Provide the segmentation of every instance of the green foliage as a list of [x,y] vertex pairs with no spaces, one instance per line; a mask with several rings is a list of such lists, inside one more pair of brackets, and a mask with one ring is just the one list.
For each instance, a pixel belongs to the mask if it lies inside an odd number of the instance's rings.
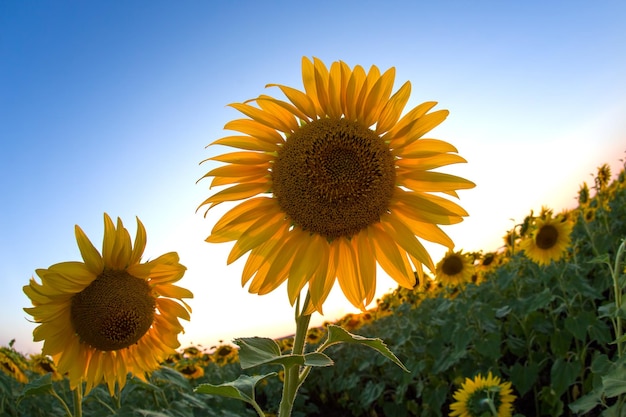
[[[412,291],[399,288],[379,301],[377,309],[368,313],[368,319],[349,316],[319,332],[319,340],[300,355],[291,355],[284,341],[256,338],[237,339],[234,353],[180,355],[152,374],[147,382],[132,377],[120,394],[111,398],[105,385],[96,387],[84,399],[84,416],[255,416],[251,401],[266,412],[276,413],[281,396],[281,367],[315,367],[301,387],[293,410],[293,417],[338,416],[420,416],[425,417],[448,416],[453,394],[467,378],[490,372],[513,384],[515,416],[625,416],[626,376],[626,338],[623,324],[626,319],[626,304],[621,302],[626,276],[617,251],[626,235],[626,186],[623,171],[613,184],[596,182],[595,195],[567,215],[576,221],[566,257],[542,267],[532,262],[516,249],[516,240],[528,232],[522,227],[507,233],[509,244],[497,254],[498,266],[481,273],[479,281],[458,288],[443,288],[430,280]],[[24,368],[28,360],[12,349],[2,348],[23,369],[30,382],[26,385],[0,371],[0,416],[30,416],[65,415],[65,407],[72,408],[72,395],[66,380],[57,381]],[[182,363],[201,366],[203,373],[186,378],[177,368]]]

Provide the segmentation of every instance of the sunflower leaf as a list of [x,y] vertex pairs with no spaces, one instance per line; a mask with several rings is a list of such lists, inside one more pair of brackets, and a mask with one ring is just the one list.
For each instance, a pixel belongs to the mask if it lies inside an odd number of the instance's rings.
[[266,338],[255,337],[251,338],[243,338],[235,339],[234,343],[240,347],[239,354],[239,359],[242,369],[247,369],[251,367],[262,365],[280,365],[287,369],[294,366],[312,366],[316,367],[333,365],[333,361],[326,355],[320,352],[314,352],[301,355],[290,354],[286,355],[281,354],[279,345],[272,339]]
[[375,350],[393,362],[406,372],[410,372],[404,365],[386,345],[380,338],[368,338],[358,335],[351,334],[341,327],[334,325],[328,325],[328,340],[322,345],[324,349],[334,344],[343,343],[353,343],[369,347]]
[[239,354],[240,366],[244,369],[263,364],[272,363],[272,361],[281,356],[281,352],[280,347],[277,342],[269,338],[252,337],[248,338],[239,338],[234,340],[234,343],[240,347]]
[[267,377],[276,375],[276,372],[272,372],[267,374],[250,376],[244,374],[239,376],[236,380],[218,385],[215,385],[207,383],[201,384],[193,390],[196,393],[200,393],[238,399],[251,404],[256,404],[254,390],[257,383],[261,380]]
[[43,376],[35,379],[27,384],[24,388],[21,394],[17,400],[18,405],[23,399],[27,397],[39,395],[53,392],[51,375],[52,374],[48,373]]

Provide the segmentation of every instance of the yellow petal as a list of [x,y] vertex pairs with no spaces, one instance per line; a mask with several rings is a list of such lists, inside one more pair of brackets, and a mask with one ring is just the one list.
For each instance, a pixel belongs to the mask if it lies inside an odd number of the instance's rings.
[[270,192],[269,184],[265,183],[251,183],[239,184],[220,191],[205,200],[199,207],[209,204],[210,205],[207,211],[216,205],[226,201],[233,201],[245,199],[256,195],[262,193]]
[[284,132],[292,132],[293,129],[289,126],[289,120],[283,120],[266,111],[244,103],[233,103],[228,106],[230,106],[238,110],[252,119],[272,129]]
[[413,288],[415,281],[415,276],[411,270],[405,255],[400,252],[394,240],[378,225],[373,225],[367,229],[372,242],[374,243],[374,249],[378,263],[386,272],[390,276],[403,287],[408,288]]
[[312,236],[304,236],[303,240],[308,242],[300,246],[297,253],[294,255],[295,259],[290,268],[287,286],[288,297],[291,305],[294,305],[296,299],[304,286],[310,279],[318,269],[320,264],[319,254],[323,249],[320,247],[323,243],[317,234]]
[[362,111],[363,117],[363,122],[366,126],[370,126],[377,121],[382,110],[389,99],[392,91],[395,77],[395,68],[391,67],[376,81],[365,100]]
[[260,165],[265,164],[275,158],[275,156],[271,154],[267,153],[255,152],[245,152],[234,152],[220,155],[209,158],[201,162],[205,162],[211,160],[227,163],[246,165]]
[[340,118],[343,112],[342,107],[342,82],[348,82],[342,80],[342,68],[341,63],[336,61],[331,64],[328,86],[328,108],[329,116],[336,119]]
[[[398,183],[412,190],[422,192],[441,192],[462,189],[470,189],[475,187],[475,183],[460,177],[448,174],[436,172],[425,172],[415,171],[413,172],[403,172],[397,176]],[[408,174],[413,178],[407,178]],[[468,215],[466,213],[462,215]]]
[[185,288],[169,284],[164,285],[157,285],[154,287],[154,291],[161,296],[179,299],[186,298],[193,298],[193,293],[189,290]]
[[220,145],[253,151],[259,151],[274,152],[279,149],[277,144],[261,140],[255,137],[236,135],[234,136],[229,136],[221,138],[211,143],[209,146],[214,145]]
[[437,126],[447,118],[449,111],[447,110],[439,110],[423,116],[411,123],[408,130],[404,135],[397,135],[390,140],[390,147],[397,152],[401,148],[412,143]]
[[273,236],[284,222],[284,213],[269,212],[271,213],[263,215],[244,232],[241,235],[234,245],[227,259],[227,263],[230,264],[252,249],[260,245]]
[[347,119],[352,121],[357,120],[359,114],[357,105],[358,103],[358,98],[365,82],[367,76],[363,68],[357,65],[354,68],[351,74],[346,87],[344,110],[343,112]]
[[411,84],[407,81],[402,86],[387,102],[381,111],[380,115],[379,115],[375,130],[376,134],[380,135],[392,128],[399,119],[404,108],[410,96],[411,88]]
[[358,264],[361,287],[365,302],[364,301],[363,309],[371,303],[375,294],[376,286],[376,260],[374,252],[368,237],[367,229],[363,229],[358,234],[353,237],[353,245],[357,259]]
[[138,217],[136,219],[137,223],[137,227],[135,239],[131,255],[130,254],[129,264],[131,265],[139,263],[144,252],[147,241],[147,237],[145,228],[143,224]]
[[330,109],[328,93],[329,74],[328,70],[321,60],[314,57],[314,77],[316,93],[319,104],[321,110],[320,115],[330,115]]
[[[374,65],[372,65],[365,79],[362,87],[359,93],[358,99],[356,105],[357,113],[357,119],[363,122],[370,116],[365,113],[365,108],[366,100],[370,92],[380,77],[380,70]],[[369,127],[371,125],[365,125]]]
[[[277,114],[282,114],[284,118],[293,119],[294,122],[292,130],[294,131],[300,127],[297,122],[294,116],[301,120],[309,120],[308,116],[300,109],[292,104],[282,100],[279,100],[269,96],[261,95],[255,100],[260,106],[269,110],[270,109]],[[274,106],[270,106],[271,103]]]
[[219,232],[222,228],[241,223],[246,223],[257,219],[260,213],[265,213],[269,210],[277,211],[277,206],[276,202],[273,198],[263,197],[252,198],[239,204],[224,214],[213,227],[212,232],[213,233]]
[[301,91],[290,87],[278,84],[269,84],[265,87],[272,87],[274,86],[280,88],[283,93],[294,105],[298,109],[307,117],[301,119],[305,120],[306,118],[311,119],[315,119],[317,115],[315,108],[315,105],[309,96]]
[[362,308],[364,297],[360,283],[360,278],[358,273],[357,260],[351,244],[344,237],[337,239],[337,245],[339,256],[339,262],[337,270],[337,279],[344,294],[349,301],[357,308]]
[[284,142],[283,136],[275,129],[265,125],[254,119],[235,119],[225,124],[224,129],[237,131],[248,135],[254,137],[258,140],[277,145]]
[[412,109],[399,120],[382,138],[388,142],[396,138],[404,137],[415,123],[438,103],[436,102],[424,102]]
[[422,158],[429,157],[444,153],[458,153],[458,149],[451,144],[442,140],[425,138],[421,138],[413,142],[400,149],[399,156],[403,158]]
[[411,231],[408,227],[407,227],[393,215],[383,215],[381,218],[381,225],[390,237],[402,248],[431,270],[435,268],[433,262],[427,251]]
[[302,59],[302,75],[303,85],[305,89],[306,94],[310,100],[313,104],[315,109],[315,115],[322,115],[323,111],[320,105],[320,101],[317,95],[317,89],[315,77],[315,70],[314,63],[304,56]]
[[396,160],[396,165],[412,172],[423,170],[430,170],[444,166],[457,163],[464,163],[468,162],[464,158],[457,154],[438,154],[433,156],[416,158],[407,158],[403,157]]
[[102,257],[99,252],[91,242],[81,228],[77,224],[75,227],[75,235],[80,252],[85,264],[93,274],[97,275],[101,273],[104,267],[104,263]]
[[282,122],[289,132],[292,132],[299,129],[299,125],[295,117],[293,112],[289,111],[284,105],[279,104],[278,100],[271,99],[271,100],[263,99],[269,96],[262,96],[254,100],[259,106],[263,110],[272,115]]

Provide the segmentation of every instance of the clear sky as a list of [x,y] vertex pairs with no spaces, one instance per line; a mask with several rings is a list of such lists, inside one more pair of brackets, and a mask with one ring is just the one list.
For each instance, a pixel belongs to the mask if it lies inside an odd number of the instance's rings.
[[[475,181],[477,188],[460,192],[460,203],[471,215],[461,224],[445,228],[461,250],[493,250],[500,246],[503,234],[532,210],[547,205],[557,210],[574,206],[578,188],[605,161],[617,171],[626,150],[626,4],[622,1],[363,1],[132,1],[60,1],[0,1],[0,174],[2,201],[0,208],[0,346],[15,338],[18,350],[35,353],[42,345],[31,342],[34,326],[21,309],[31,304],[21,290],[36,270],[58,262],[81,259],[72,229],[78,223],[98,248],[101,244],[104,212],[122,219],[134,237],[136,215],[144,222],[149,237],[144,260],[175,250],[188,270],[180,284],[194,291],[192,319],[180,341],[208,346],[238,336],[281,336],[293,332],[292,313],[283,287],[268,296],[251,295],[240,286],[241,261],[226,267],[226,258],[232,244],[210,244],[203,242],[224,208],[218,208],[205,219],[194,210],[209,194],[208,180],[195,183],[211,166],[198,162],[226,150],[204,146],[227,134],[223,124],[241,115],[225,105],[267,93],[280,96],[279,90],[263,88],[269,82],[301,88],[300,58],[316,56],[328,63],[340,59],[352,66],[396,67],[396,88],[409,79],[413,85],[409,108],[431,99],[452,113],[430,136],[452,142],[469,162],[443,170]],[[313,325],[354,311],[338,289],[331,293],[324,317],[314,317]],[[378,295],[397,287],[392,280],[379,272]],[[436,263],[446,251],[433,246],[432,255]]]

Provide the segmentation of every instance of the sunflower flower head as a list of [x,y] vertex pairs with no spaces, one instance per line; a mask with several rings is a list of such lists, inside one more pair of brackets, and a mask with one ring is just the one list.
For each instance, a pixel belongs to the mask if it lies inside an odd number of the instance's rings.
[[186,269],[179,261],[178,254],[171,252],[145,263],[140,262],[146,243],[146,233],[143,225],[137,218],[137,234],[133,245],[128,231],[119,218],[116,226],[105,212],[102,255],[92,244],[80,227],[75,227],[76,240],[84,262],[62,262],[36,271],[41,283],[31,277],[30,284],[23,287],[34,307],[24,309],[38,324],[33,333],[34,341],[44,341],[42,354],[51,356],[61,374],[68,374],[72,389],[84,381],[87,391],[104,381],[113,395],[116,383],[120,389],[124,387],[128,372],[144,380],[146,374],[159,367],[162,362],[180,346],[176,336],[183,330],[178,318],[189,320],[191,308],[181,299],[193,297],[192,292],[172,284],[182,278]]
[[227,122],[225,128],[239,133],[216,140],[213,144],[232,147],[238,150],[204,160],[223,164],[208,171],[203,178],[212,177],[211,186],[227,186],[206,199],[201,205],[211,208],[222,202],[244,200],[217,221],[206,241],[214,243],[236,241],[226,262],[231,263],[249,252],[242,275],[242,285],[249,283],[249,292],[259,294],[269,293],[286,281],[289,300],[293,305],[304,286],[308,285],[311,303],[305,312],[322,311],[322,306],[336,279],[350,303],[364,310],[374,297],[377,264],[403,287],[412,288],[423,273],[423,265],[434,272],[434,265],[420,238],[452,248],[454,244],[439,226],[459,223],[468,214],[459,205],[435,193],[458,197],[457,190],[472,188],[475,184],[460,177],[432,171],[442,166],[465,161],[451,144],[437,139],[424,138],[425,134],[443,121],[449,113],[445,110],[431,111],[436,102],[425,102],[403,114],[412,86],[408,81],[392,94],[396,69],[391,68],[383,73],[374,65],[367,71],[361,66],[350,67],[342,61],[333,62],[329,68],[319,59],[302,58],[303,91],[285,85],[273,84],[286,96],[286,100],[263,95],[244,103],[230,104],[246,117]]
[[24,370],[26,367],[23,358],[16,352],[12,349],[2,347],[0,350],[0,370],[17,381],[21,383],[28,383],[28,378],[24,372]]
[[456,401],[450,405],[449,417],[479,417],[488,416],[511,417],[513,410],[513,402],[516,397],[513,393],[510,382],[501,382],[500,378],[492,375],[490,371],[485,379],[480,373],[472,379],[466,378],[460,389],[455,392],[453,397]]
[[552,217],[549,215],[544,218],[536,218],[534,222],[532,233],[520,242],[520,247],[525,253],[528,258],[540,265],[548,265],[552,261],[557,261],[564,256],[571,241],[570,235],[574,224],[569,220],[563,221],[560,216]]
[[446,286],[457,286],[466,283],[470,281],[475,271],[475,269],[469,256],[461,251],[448,251],[436,266],[436,279]]

